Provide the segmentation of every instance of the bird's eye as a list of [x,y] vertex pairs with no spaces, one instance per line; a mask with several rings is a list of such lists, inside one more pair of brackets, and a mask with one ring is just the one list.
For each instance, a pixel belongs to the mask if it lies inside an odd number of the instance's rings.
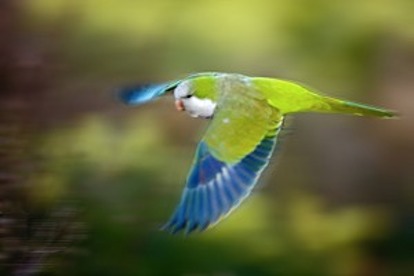
[[192,97],[194,95],[191,94],[189,94],[183,97],[184,99],[188,99]]

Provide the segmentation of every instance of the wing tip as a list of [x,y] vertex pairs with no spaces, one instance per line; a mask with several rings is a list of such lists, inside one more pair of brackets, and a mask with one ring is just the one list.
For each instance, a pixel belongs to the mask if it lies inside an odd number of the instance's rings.
[[[261,173],[268,163],[276,143],[277,135],[266,137],[248,156],[247,156],[238,163],[233,165],[228,165],[215,159],[210,153],[206,145],[201,142],[197,154],[198,161],[189,176],[186,187],[183,192],[181,200],[171,219],[160,229],[176,235],[181,232],[186,236],[195,232],[201,232],[212,227],[233,212],[250,194]],[[212,165],[220,165],[219,170],[210,164],[212,162],[211,158],[217,162]]]
[[155,98],[156,94],[154,90],[156,87],[155,85],[139,85],[135,86],[131,86],[125,87],[119,90],[117,94],[118,94],[118,96],[119,100],[125,104],[132,105],[137,105],[142,104],[151,100]]
[[167,92],[172,91],[179,83],[179,81],[174,81],[172,82],[155,84],[151,84],[133,85],[125,87],[119,90],[117,94],[119,99],[126,104],[133,105],[137,105],[145,103],[155,99],[161,96]]

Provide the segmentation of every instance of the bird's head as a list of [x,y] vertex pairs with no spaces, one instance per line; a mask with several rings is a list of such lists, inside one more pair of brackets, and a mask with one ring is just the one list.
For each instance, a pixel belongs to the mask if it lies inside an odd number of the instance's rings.
[[123,88],[119,94],[120,99],[125,103],[131,105],[140,105],[154,100],[169,92],[173,92],[175,99],[176,108],[180,111],[186,111],[191,117],[212,118],[216,106],[217,98],[217,81],[214,73],[205,73],[203,74],[195,74],[183,80],[178,80],[167,83],[132,86]]
[[210,118],[213,116],[216,106],[217,90],[214,79],[210,77],[201,77],[203,78],[190,79],[182,81],[174,90],[175,103],[177,110],[182,111],[186,111],[189,115],[193,117]]

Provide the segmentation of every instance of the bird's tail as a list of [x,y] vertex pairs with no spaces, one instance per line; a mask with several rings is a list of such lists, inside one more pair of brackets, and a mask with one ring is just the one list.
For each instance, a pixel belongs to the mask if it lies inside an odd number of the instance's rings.
[[334,113],[349,114],[360,116],[371,116],[385,118],[391,118],[397,116],[395,112],[377,107],[366,105],[338,99],[322,95],[304,86],[290,81],[267,78],[252,78],[253,82],[256,86],[264,95],[268,100],[271,105],[275,107],[283,114],[302,112]]
[[346,114],[350,114],[358,116],[366,116],[386,118],[392,118],[397,116],[396,112],[388,110],[373,106],[343,100],[322,96],[320,98],[320,104],[314,105],[310,111],[316,112],[339,113]]

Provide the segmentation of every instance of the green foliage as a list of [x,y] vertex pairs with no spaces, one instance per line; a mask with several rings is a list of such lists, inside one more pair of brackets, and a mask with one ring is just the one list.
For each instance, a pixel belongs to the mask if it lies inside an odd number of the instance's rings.
[[388,39],[400,39],[410,42],[414,41],[414,23],[411,15],[412,1],[346,1],[277,1],[263,0],[254,3],[248,0],[238,1],[114,1],[91,0],[87,1],[42,0],[33,2],[30,12],[41,22],[59,23],[63,25],[62,45],[67,59],[67,63],[72,72],[84,77],[111,76],[121,75],[130,77],[160,75],[176,77],[177,72],[184,73],[212,70],[241,72],[255,74],[259,72],[275,76],[285,75],[292,78],[314,78],[319,76],[319,80],[329,84],[352,79],[365,81],[382,43]]
[[[359,241],[371,236],[373,231],[382,237],[388,223],[378,210],[370,210],[358,207],[350,207],[328,213],[323,207],[323,200],[304,194],[285,195],[290,199],[286,205],[272,199],[273,195],[256,194],[230,217],[205,233],[187,238],[172,236],[157,230],[171,213],[182,189],[184,177],[189,165],[190,156],[180,154],[183,148],[165,143],[165,136],[158,122],[132,118],[123,125],[113,125],[104,117],[93,116],[66,130],[46,135],[41,149],[50,166],[44,180],[33,184],[31,197],[43,206],[60,200],[52,197],[70,198],[79,206],[82,220],[88,223],[87,240],[80,245],[86,250],[84,254],[70,255],[70,263],[75,266],[76,273],[84,275],[96,274],[117,275],[120,271],[124,274],[178,275],[188,273],[234,273],[245,275],[252,273],[268,274],[288,272],[294,274],[330,275],[337,270],[354,272],[357,255],[356,246]],[[64,270],[56,270],[57,275],[68,275]],[[66,191],[66,195],[56,191]]]
[[[374,104],[379,98],[376,88],[379,68],[391,41],[397,41],[412,50],[414,40],[413,1],[407,0],[292,1],[272,0],[209,1],[113,0],[102,1],[32,0],[25,7],[26,21],[34,33],[51,34],[59,71],[49,96],[50,114],[59,123],[40,136],[35,148],[44,163],[43,170],[32,176],[26,191],[33,206],[53,209],[64,201],[78,209],[79,220],[85,224],[85,240],[63,254],[55,256],[45,273],[57,275],[358,275],[372,261],[364,244],[377,242],[387,238],[393,223],[393,206],[373,207],[365,203],[346,202],[336,207],[328,205],[333,199],[326,195],[316,196],[309,186],[318,179],[308,156],[313,151],[304,147],[283,156],[279,166],[270,166],[279,172],[266,178],[268,185],[261,188],[231,216],[205,233],[186,238],[168,235],[157,230],[172,212],[180,195],[195,147],[197,123],[171,113],[163,101],[135,110],[122,109],[112,96],[111,89],[127,82],[174,79],[188,73],[204,71],[224,71],[296,79],[329,94],[357,100],[369,92]],[[346,171],[350,180],[358,179],[359,169],[351,166],[354,170]],[[341,133],[320,139],[323,145],[341,137]],[[390,260],[400,247],[396,245],[383,255]],[[392,266],[393,270],[403,271],[409,266],[404,263]],[[311,140],[314,129],[310,126],[303,139]],[[410,235],[405,236],[393,244],[404,244]],[[362,187],[351,192],[357,199]],[[370,187],[368,182],[360,181],[358,185]],[[393,179],[393,187],[404,180]],[[378,138],[378,130],[370,139]]]

